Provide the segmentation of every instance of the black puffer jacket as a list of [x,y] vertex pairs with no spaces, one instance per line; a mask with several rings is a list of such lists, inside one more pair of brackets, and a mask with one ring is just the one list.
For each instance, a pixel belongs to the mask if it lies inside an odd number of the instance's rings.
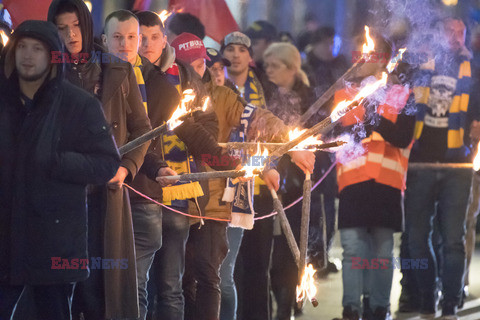
[[67,258],[70,264],[87,258],[86,184],[103,184],[113,177],[121,161],[98,101],[84,91],[63,80],[63,64],[54,64],[46,81],[35,94],[31,108],[27,109],[21,102],[18,78],[13,58],[17,39],[26,36],[41,40],[52,50],[61,51],[62,46],[55,26],[48,22],[30,20],[19,25],[2,54],[1,63],[5,71],[0,89],[0,282],[16,285],[48,285],[80,281],[88,278],[88,269],[81,269],[78,265],[70,269],[53,269],[52,257]]

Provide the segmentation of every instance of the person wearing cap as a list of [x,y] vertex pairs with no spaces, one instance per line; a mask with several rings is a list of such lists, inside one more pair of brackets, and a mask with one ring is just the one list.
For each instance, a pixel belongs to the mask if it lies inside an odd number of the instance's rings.
[[235,31],[226,36],[222,43],[221,50],[222,55],[232,64],[227,69],[227,78],[234,83],[240,94],[246,101],[258,107],[263,108],[271,97],[274,91],[275,85],[269,81],[264,72],[255,68],[251,67],[252,59],[252,47],[250,38],[241,32]]
[[62,44],[55,26],[50,22],[27,20],[18,26],[4,50],[1,59],[2,70],[0,92],[0,198],[0,319],[11,319],[24,290],[27,286],[32,290],[37,319],[71,319],[71,302],[75,284],[86,279],[89,275],[87,248],[87,213],[86,184],[106,184],[115,174],[120,164],[120,158],[98,100],[65,80],[63,63],[52,63],[52,51],[62,52]]
[[[286,141],[288,128],[268,110],[256,107],[247,103],[227,87],[216,85],[211,76],[206,70],[205,60],[209,59],[202,41],[193,34],[184,33],[178,36],[171,44],[175,49],[177,58],[196,67],[205,84],[212,101],[212,105],[218,119],[219,128],[218,137],[218,142],[227,142],[236,137],[257,138],[268,141]],[[226,238],[227,222],[206,220],[200,230],[196,224],[191,228],[189,241],[187,245],[187,257],[190,257],[184,278],[184,287],[186,299],[186,319],[217,319],[219,315],[220,302],[219,277],[218,270],[228,250],[228,244]],[[211,179],[209,183],[210,198],[206,208],[206,213],[208,217],[231,220],[229,225],[252,229],[253,225],[253,216],[249,207],[247,199],[243,199],[241,208],[233,206],[228,202],[222,201],[226,184],[225,179]],[[292,158],[302,169],[307,170],[313,167],[314,155],[308,152],[292,152]],[[264,180],[270,188],[278,190],[279,184],[279,175],[275,169],[270,169],[263,174]],[[190,272],[187,278],[188,267]],[[196,279],[196,288],[193,287]],[[203,62],[203,68],[199,62]]]
[[246,29],[244,33],[251,39],[252,43],[252,50],[253,54],[252,57],[255,63],[257,68],[263,70],[263,55],[265,51],[271,43],[277,41],[278,34],[276,28],[272,24],[267,21],[263,20],[259,20],[254,22]]
[[[264,219],[257,222],[255,228],[245,232],[239,254],[244,267],[236,269],[236,276],[242,283],[239,287],[239,316],[250,319],[265,319],[269,318],[270,311],[269,307],[270,291],[269,271],[271,262],[273,223],[272,219]],[[241,32],[233,32],[226,36],[222,44],[221,51],[226,58],[231,62],[231,66],[227,68],[228,79],[234,83],[242,98],[259,109],[263,109],[273,96],[276,90],[275,85],[267,79],[263,79],[257,75],[263,75],[251,66],[252,58],[251,39]],[[270,192],[261,179],[256,177],[254,206],[256,212],[259,216],[268,214],[273,210]],[[252,274],[242,272],[249,269],[252,264],[264,276],[259,279]],[[251,292],[256,292],[255,298]]]
[[336,80],[342,76],[348,70],[348,65],[345,57],[342,55],[334,56],[334,46],[335,30],[331,27],[322,27],[314,32],[310,39],[309,49],[307,51],[306,63],[303,67],[309,78],[311,84],[315,91],[316,95],[320,96],[334,84]]
[[210,59],[205,62],[212,75],[217,86],[221,86],[225,85],[225,67],[230,67],[231,65],[230,61],[224,57],[219,51],[213,48],[207,48],[207,54]]

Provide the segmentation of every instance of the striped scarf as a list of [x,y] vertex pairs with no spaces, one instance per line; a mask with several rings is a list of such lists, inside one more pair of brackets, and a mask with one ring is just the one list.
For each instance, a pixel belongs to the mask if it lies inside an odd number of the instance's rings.
[[[464,133],[466,125],[466,119],[469,101],[469,93],[471,81],[471,69],[469,60],[465,57],[460,64],[459,69],[455,92],[449,111],[448,118],[447,153],[447,158],[465,155],[464,137]],[[424,125],[424,121],[427,111],[430,92],[430,86],[432,77],[434,73],[435,67],[434,60],[420,70],[420,76],[416,82],[414,92],[417,105],[417,109],[416,122],[414,132],[414,139],[418,140],[421,136]]]
[[[185,144],[172,132],[168,132],[162,136],[162,150],[165,160],[169,166],[179,174],[186,173],[197,172],[197,170],[193,157],[188,154],[188,150]],[[199,182],[177,182],[176,184],[163,188],[163,204],[170,205],[179,208],[188,208],[188,199],[195,198],[204,195]],[[173,85],[174,85],[181,97],[182,96],[181,77],[178,66],[175,62],[166,72],[168,82]]]
[[243,97],[247,102],[257,107],[261,108],[265,108],[266,102],[264,93],[261,84],[255,75],[253,70],[249,69],[247,79],[245,83]]
[[141,93],[142,99],[143,104],[147,113],[148,113],[147,102],[147,97],[145,83],[142,73],[143,64],[139,55],[138,54],[135,63],[133,67],[135,76]]
[[172,63],[174,64],[166,71],[167,79],[171,84],[175,86],[175,87],[181,96],[182,95],[181,80],[181,76],[180,74],[178,65],[176,63]]
[[[249,69],[247,79],[245,83],[243,97],[248,103],[259,108],[265,108],[266,104],[265,96],[260,82],[253,71],[253,70]],[[266,185],[264,181],[259,177],[255,175],[254,192],[255,196],[260,194],[260,185]]]

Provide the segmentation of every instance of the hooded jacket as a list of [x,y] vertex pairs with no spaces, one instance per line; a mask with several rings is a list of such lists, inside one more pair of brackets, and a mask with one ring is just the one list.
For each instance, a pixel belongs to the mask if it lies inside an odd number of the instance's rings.
[[120,163],[120,158],[99,104],[91,95],[64,80],[63,64],[53,64],[45,81],[35,94],[31,103],[22,104],[14,57],[16,44],[20,38],[27,37],[39,40],[46,44],[50,50],[61,51],[62,46],[55,26],[49,22],[29,20],[18,26],[2,54],[0,63],[4,71],[0,90],[0,282],[15,285],[50,285],[75,282],[88,278],[89,269],[80,265],[87,257],[86,184],[103,184],[113,177]]
[[[82,0],[54,0],[50,6],[47,20],[54,22],[60,4],[66,2],[72,3],[76,7],[82,33],[83,50],[96,50],[95,55],[87,63],[70,64],[66,70],[68,80],[95,95],[100,99],[104,113],[118,147],[122,146],[149,131],[151,127],[142,100],[133,69],[130,63],[121,61],[95,47],[93,43],[93,26],[90,13]],[[102,187],[99,192],[103,192],[107,200],[100,212],[91,212],[91,214],[101,214],[105,222],[103,243],[97,245],[103,246],[103,258],[112,259],[128,259],[128,268],[103,270],[105,287],[106,318],[138,318],[137,290],[134,239],[132,221],[128,193],[126,189],[113,190]],[[130,183],[135,177],[143,163],[145,154],[149,146],[149,142],[122,156],[121,166],[127,168],[129,173],[124,183]]]

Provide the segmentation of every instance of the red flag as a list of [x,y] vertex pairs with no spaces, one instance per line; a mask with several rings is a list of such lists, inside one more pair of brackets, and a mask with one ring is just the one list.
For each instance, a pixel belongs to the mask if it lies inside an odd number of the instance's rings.
[[135,0],[134,5],[133,3],[132,11],[142,11],[149,10],[150,5],[151,1],[152,0]]
[[34,0],[36,1],[28,0],[3,0],[4,7],[7,9],[11,17],[14,30],[21,22],[27,20],[46,20],[47,18],[48,9],[52,0]]
[[169,0],[169,9],[178,12],[184,12],[189,13],[199,18],[202,23],[204,24],[207,36],[218,42],[220,42],[229,33],[239,30],[239,28],[224,0]]

